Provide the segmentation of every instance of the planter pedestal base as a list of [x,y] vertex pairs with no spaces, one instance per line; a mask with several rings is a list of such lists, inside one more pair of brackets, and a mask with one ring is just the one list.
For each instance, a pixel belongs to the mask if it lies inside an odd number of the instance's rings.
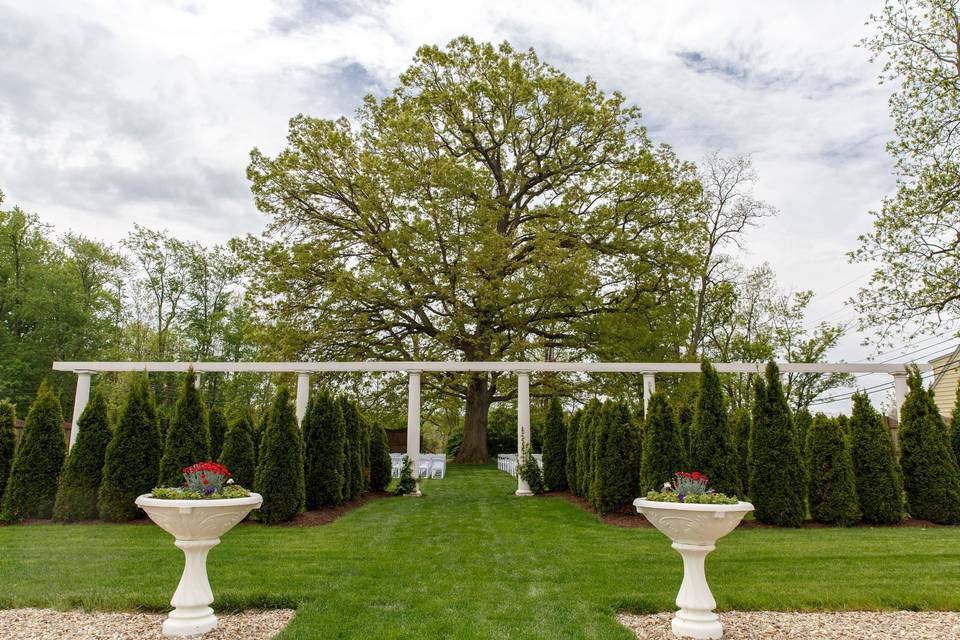
[[210,605],[214,599],[206,571],[206,561],[209,550],[221,542],[219,538],[185,541],[177,539],[174,545],[183,550],[185,557],[185,565],[178,587],[171,601],[171,605],[175,607],[164,621],[162,628],[163,635],[170,637],[198,635],[214,629],[217,625],[217,619]]
[[671,626],[674,636],[687,637],[703,640],[722,638],[723,632],[719,617],[713,610],[717,605],[706,580],[704,564],[706,555],[715,549],[714,545],[698,545],[675,542],[671,545],[683,558],[684,572],[682,583],[676,601],[679,610],[674,615]]

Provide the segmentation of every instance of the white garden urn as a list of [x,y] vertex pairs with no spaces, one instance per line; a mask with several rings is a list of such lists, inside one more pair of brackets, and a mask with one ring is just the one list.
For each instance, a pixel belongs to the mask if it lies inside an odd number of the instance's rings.
[[220,537],[244,519],[251,510],[259,508],[262,503],[262,496],[252,492],[248,497],[223,499],[179,500],[152,498],[149,493],[139,496],[134,502],[160,527],[175,537],[175,545],[185,553],[185,565],[179,584],[171,602],[173,609],[163,623],[162,631],[165,636],[185,636],[202,634],[216,627],[217,619],[209,605],[214,601],[206,570],[206,561],[209,550],[220,542]]
[[754,509],[751,503],[742,501],[735,504],[704,504],[661,502],[639,498],[634,501],[635,507],[661,532],[673,541],[672,547],[680,553],[683,559],[684,573],[676,604],[679,608],[672,619],[672,631],[675,636],[702,639],[717,639],[723,636],[722,626],[715,611],[716,603],[706,580],[704,564],[706,555],[714,550],[716,541],[733,530],[747,513]]

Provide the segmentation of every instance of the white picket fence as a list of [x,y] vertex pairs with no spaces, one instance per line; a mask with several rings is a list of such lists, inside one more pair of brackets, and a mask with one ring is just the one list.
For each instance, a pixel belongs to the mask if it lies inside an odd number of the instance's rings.
[[[499,454],[497,458],[498,470],[507,472],[512,476],[516,477],[517,459],[517,454]],[[543,463],[542,454],[532,454],[541,470],[543,467]]]
[[[446,465],[446,456],[443,454],[420,454],[419,477],[424,478],[437,479],[441,479],[445,477]],[[391,453],[391,459],[392,469],[391,474],[393,478],[399,478],[402,469],[404,454],[398,453]]]

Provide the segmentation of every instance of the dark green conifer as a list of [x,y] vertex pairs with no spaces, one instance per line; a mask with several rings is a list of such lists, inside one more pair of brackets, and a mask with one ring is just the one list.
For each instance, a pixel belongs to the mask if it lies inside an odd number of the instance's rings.
[[593,475],[593,470],[591,462],[592,450],[594,444],[596,423],[601,405],[597,400],[593,399],[587,405],[581,418],[577,446],[577,472],[578,480],[576,490],[576,494],[581,497],[588,498]]
[[229,470],[235,483],[245,488],[250,488],[254,486],[256,464],[252,434],[253,430],[252,422],[248,412],[245,410],[240,412],[228,425],[218,462]]
[[568,483],[568,488],[575,493],[578,481],[577,460],[577,447],[580,427],[583,411],[578,409],[571,415],[566,432],[565,473]]
[[372,425],[370,435],[370,447],[369,451],[370,463],[370,491],[385,491],[390,482],[392,466],[388,439],[385,429],[378,421]]
[[692,428],[690,462],[692,468],[708,477],[710,487],[729,496],[738,496],[743,494],[736,449],[733,443],[727,419],[727,411],[718,373],[705,359],[701,365],[700,385]]
[[593,451],[593,462],[594,476],[591,488],[591,502],[600,514],[609,513],[635,497],[637,483],[634,434],[629,411],[625,405],[607,401],[601,408],[595,431],[596,442]]
[[336,401],[327,392],[322,392],[313,398],[304,421],[306,505],[308,509],[339,505],[344,501],[344,481],[343,476],[345,439],[345,423],[341,403]]
[[559,399],[554,396],[551,400],[547,411],[543,441],[543,474],[545,483],[549,491],[562,491],[567,488],[566,469],[566,432],[563,411]]
[[227,429],[227,420],[223,408],[217,405],[210,408],[208,415],[208,427],[210,438],[210,455],[211,459],[215,460],[219,459],[224,442]]
[[819,412],[814,418],[808,434],[809,468],[809,485],[808,494],[810,514],[815,521],[842,526],[851,526],[860,520],[861,514],[858,504],[853,468],[846,437],[842,432],[838,422]]
[[267,524],[274,524],[291,520],[304,509],[305,499],[303,439],[290,398],[289,390],[284,387],[280,389],[270,408],[266,430],[263,435],[255,482],[258,491],[263,497],[263,503],[258,513],[258,519]]
[[794,427],[796,432],[797,441],[801,450],[801,460],[805,462],[809,459],[809,452],[807,449],[808,438],[809,432],[813,422],[813,418],[808,409],[804,408],[794,413],[793,418]]
[[647,409],[647,417],[644,422],[644,441],[640,474],[640,496],[644,495],[651,490],[660,490],[665,482],[672,482],[675,472],[685,470],[684,452],[678,426],[668,400],[663,391],[657,391],[650,397]]
[[199,390],[195,387],[196,375],[191,367],[183,378],[180,389],[173,418],[166,439],[163,454],[161,459],[158,486],[175,487],[184,484],[183,469],[198,462],[210,460],[210,437],[207,414]]
[[2,505],[2,500],[8,480],[16,449],[16,435],[15,431],[16,415],[15,405],[3,399],[0,403],[0,505]]
[[109,423],[107,401],[101,389],[97,387],[75,426],[78,431],[75,443],[68,455],[59,482],[53,517],[55,521],[65,522],[94,519],[98,517],[97,503],[107,447],[112,437],[112,431]]
[[859,504],[864,522],[874,524],[895,524],[903,519],[904,505],[902,479],[895,455],[892,439],[884,425],[882,417],[871,405],[868,394],[860,392],[853,396],[853,407],[850,425],[851,456]]
[[730,412],[729,420],[737,453],[738,467],[744,495],[749,493],[749,480],[750,476],[749,459],[749,452],[750,434],[752,423],[750,411],[744,407],[739,407]]
[[952,449],[955,457],[960,464],[960,381],[958,381],[955,402],[952,411],[950,426]]

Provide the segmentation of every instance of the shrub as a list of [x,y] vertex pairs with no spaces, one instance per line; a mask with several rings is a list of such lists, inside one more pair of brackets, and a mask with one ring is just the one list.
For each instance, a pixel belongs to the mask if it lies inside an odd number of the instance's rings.
[[346,465],[349,469],[349,474],[345,474],[345,500],[353,500],[359,497],[364,491],[363,459],[362,448],[363,444],[362,421],[357,405],[344,396],[342,406],[344,418],[347,447],[345,449],[346,457]]
[[677,471],[685,467],[684,452],[678,426],[668,400],[663,392],[655,392],[649,399],[644,427],[644,440],[640,473],[640,490],[641,495],[651,490],[660,490],[665,482],[669,482]]
[[634,458],[636,448],[629,410],[626,405],[606,402],[600,411],[595,432],[595,442],[592,465],[594,472],[590,495],[591,504],[602,514],[610,513],[635,496],[637,484],[636,462]]
[[305,498],[303,441],[288,389],[282,388],[275,398],[268,415],[266,431],[263,435],[255,482],[258,491],[263,497],[263,503],[258,513],[258,519],[270,525],[290,520],[304,508]]
[[159,469],[160,451],[160,436],[156,410],[146,374],[136,374],[128,391],[121,414],[106,451],[102,479],[98,497],[98,509],[101,520],[122,521],[135,519],[139,514],[134,501],[139,495],[149,493],[156,484]]
[[893,524],[901,521],[903,517],[903,488],[901,476],[896,460],[893,443],[880,414],[874,410],[866,393],[858,393],[853,396],[853,407],[850,425],[851,456],[858,499],[864,522],[876,524]]
[[805,463],[809,459],[810,453],[807,449],[808,437],[813,421],[813,417],[805,407],[796,412],[793,416],[793,422],[799,448],[800,446],[801,461]]
[[29,409],[20,443],[14,457],[2,504],[2,519],[9,522],[16,522],[26,518],[51,518],[57,491],[57,479],[63,465],[66,452],[62,412],[59,402],[45,381],[41,385],[37,397]]
[[535,494],[543,493],[545,489],[544,477],[542,471],[533,454],[529,445],[525,443],[518,458],[517,473],[527,484],[531,492]]
[[577,450],[578,436],[583,413],[582,410],[576,410],[571,416],[566,428],[565,457],[565,474],[569,489],[575,492],[575,488],[578,482],[577,457]]
[[12,465],[16,446],[15,424],[16,418],[16,408],[11,402],[4,400],[0,402],[0,504],[1,504],[10,473],[10,469]]
[[679,400],[675,408],[675,417],[685,460],[689,457],[692,446],[692,427],[695,414],[696,398],[685,397]]
[[403,457],[400,476],[396,487],[394,491],[395,496],[406,495],[412,493],[416,487],[416,480],[413,475],[412,470],[412,464],[411,459],[405,455]]
[[737,453],[738,468],[744,494],[749,494],[749,489],[748,485],[750,476],[749,455],[750,432],[752,425],[751,415],[749,410],[745,408],[737,408],[730,412],[729,421]]
[[107,401],[101,389],[97,388],[81,415],[75,428],[79,429],[75,443],[68,455],[59,482],[53,516],[54,520],[63,522],[94,519],[98,517],[97,500],[101,482],[106,450],[112,435],[108,415]]
[[901,454],[900,463],[903,471],[908,510],[911,516],[942,524],[960,524],[960,473],[939,413],[930,392],[924,389],[919,372],[915,369],[908,374],[909,390],[901,412],[902,420],[900,427]]
[[333,400],[329,394],[324,392],[317,395],[311,400],[304,422],[304,432],[305,458],[304,469],[307,509],[339,505],[344,501],[344,480],[343,475],[345,426],[343,412],[340,403]]
[[577,484],[575,492],[579,497],[588,497],[593,475],[591,462],[592,450],[595,438],[595,425],[600,409],[600,403],[594,399],[589,402],[584,411],[580,422],[577,439]]
[[842,432],[839,423],[820,413],[814,418],[808,435],[809,465],[808,497],[811,516],[815,521],[843,526],[849,526],[859,521],[862,516],[857,501],[854,473],[846,438]]
[[388,438],[385,430],[381,423],[374,423],[371,428],[369,453],[370,461],[370,491],[385,491],[391,479],[392,464],[391,459]]
[[210,408],[208,415],[208,428],[210,440],[210,455],[211,459],[216,460],[220,457],[224,443],[227,426],[227,420],[223,409],[219,406],[214,406]]
[[183,481],[183,469],[197,462],[210,460],[210,436],[207,416],[199,391],[195,385],[196,375],[191,367],[183,378],[176,404],[176,409],[165,442],[164,450],[160,463],[158,486],[179,486]]
[[552,491],[564,491],[567,487],[567,483],[565,466],[566,462],[566,432],[562,408],[558,398],[553,396],[549,405],[546,418],[543,443],[543,474],[546,487]]
[[[960,463],[960,381],[958,381],[955,403],[952,411],[950,428],[952,449],[955,457]],[[2,469],[0,469],[0,474],[2,474]]]
[[242,411],[228,424],[218,462],[230,471],[235,482],[244,487],[253,487],[254,483],[256,464],[252,434],[253,428],[248,412]]
[[719,377],[715,369],[705,359],[701,365],[700,386],[693,420],[689,460],[692,467],[709,478],[712,486],[715,490],[735,497],[743,494],[737,452],[732,440],[727,418],[727,411]]
[[757,381],[755,411],[750,446],[750,465],[751,469],[750,492],[757,519],[764,523],[782,526],[796,527],[801,525],[805,516],[805,497],[804,474],[800,457],[800,452],[786,399],[782,390],[779,370],[775,363],[769,362],[766,369],[764,382]]
[[254,425],[254,430],[252,436],[254,447],[255,460],[259,465],[260,448],[269,420],[269,407],[265,407],[262,411],[258,419]]

